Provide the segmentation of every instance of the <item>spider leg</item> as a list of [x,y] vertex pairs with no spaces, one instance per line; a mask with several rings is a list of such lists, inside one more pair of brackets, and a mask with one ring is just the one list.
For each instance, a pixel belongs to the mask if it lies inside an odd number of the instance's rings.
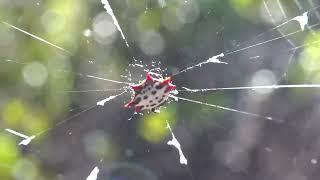
[[135,106],[135,112],[137,112],[137,113],[141,112],[144,106]]
[[143,88],[142,85],[129,85],[131,89],[135,91],[139,91]]

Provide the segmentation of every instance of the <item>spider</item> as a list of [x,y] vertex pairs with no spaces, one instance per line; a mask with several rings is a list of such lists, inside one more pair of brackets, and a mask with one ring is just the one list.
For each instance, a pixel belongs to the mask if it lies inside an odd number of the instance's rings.
[[155,112],[162,106],[166,103],[169,97],[170,92],[174,90],[177,87],[170,82],[172,82],[172,78],[171,77],[167,77],[163,79],[159,79],[152,77],[147,71],[146,75],[146,79],[144,80],[139,84],[130,85],[130,87],[134,92],[134,94],[132,100],[124,106],[128,108],[133,107],[135,108],[135,112],[140,112],[144,110],[150,110],[154,112]]

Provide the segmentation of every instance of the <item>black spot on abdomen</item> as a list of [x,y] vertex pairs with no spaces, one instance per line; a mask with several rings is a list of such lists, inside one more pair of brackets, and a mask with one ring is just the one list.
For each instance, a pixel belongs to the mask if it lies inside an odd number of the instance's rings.
[[158,85],[154,88],[159,89],[161,89],[165,86]]
[[158,103],[161,103],[164,99],[165,98],[160,98],[162,99],[158,100]]

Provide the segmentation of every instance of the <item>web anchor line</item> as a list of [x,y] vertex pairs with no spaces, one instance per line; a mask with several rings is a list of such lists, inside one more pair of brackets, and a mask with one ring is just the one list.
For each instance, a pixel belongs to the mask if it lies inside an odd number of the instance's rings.
[[[61,71],[61,72],[74,74],[76,76],[84,78],[84,77],[87,78],[99,80],[106,81],[119,84],[122,84],[129,85],[133,83],[128,82],[115,80],[102,77],[100,77],[92,75],[82,73],[78,73],[67,70],[61,69],[56,69],[57,71]],[[27,65],[27,63],[20,62],[12,59],[5,58],[1,60],[1,61],[9,63],[14,63],[22,65]],[[125,88],[124,86],[123,88]],[[111,89],[110,91],[112,91]]]
[[254,113],[249,112],[235,109],[222,106],[217,105],[204,102],[190,99],[176,96],[171,95],[172,98],[185,101],[202,105],[212,107],[219,109],[220,109],[233,112],[238,113],[245,115],[247,115],[252,117],[261,118],[259,119],[269,120],[277,122],[283,122],[283,120],[271,117],[272,116],[265,116]]
[[107,92],[111,92],[120,91],[124,89],[119,88],[121,89],[98,89],[82,90],[69,90],[63,91],[65,90],[57,91],[57,93],[90,93],[88,92],[94,93]]
[[265,89],[272,89],[297,88],[320,88],[320,84],[295,84],[293,85],[274,85],[256,86],[246,86],[232,87],[214,88],[195,89],[190,89],[185,87],[181,87],[184,88],[181,90],[177,90],[180,92],[193,92],[191,93],[200,92],[216,91],[233,90],[248,90]]
[[39,40],[39,41],[48,45],[64,52],[69,55],[71,55],[73,54],[69,51],[53,43],[52,43],[47,40],[45,40],[45,39],[28,32],[20,28],[18,28],[18,27],[8,23],[9,22],[1,21],[0,22],[3,24],[7,26],[23,33],[33,38],[34,39]]

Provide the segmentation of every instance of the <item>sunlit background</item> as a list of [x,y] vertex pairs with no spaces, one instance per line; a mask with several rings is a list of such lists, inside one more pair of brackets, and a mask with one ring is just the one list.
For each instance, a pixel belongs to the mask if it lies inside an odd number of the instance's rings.
[[[273,121],[193,103],[180,101],[166,104],[160,113],[146,113],[132,117],[134,110],[122,107],[131,98],[129,91],[105,104],[83,112],[98,101],[112,95],[119,94],[124,85],[91,78],[86,75],[133,83],[141,82],[145,75],[144,68],[128,65],[137,62],[143,65],[157,64],[168,75],[177,73],[185,68],[206,60],[215,55],[245,49],[226,56],[221,60],[229,64],[207,64],[173,77],[173,82],[180,91],[184,87],[193,89],[204,88],[269,85],[278,84],[320,84],[320,31],[320,3],[315,0],[123,0],[108,0],[130,47],[127,47],[112,19],[99,0],[0,0],[0,180],[74,180],[85,179],[96,165],[100,168],[98,179],[117,180],[172,180],[198,179],[261,180],[267,179],[280,180],[316,180],[320,178],[318,159],[320,158],[320,96],[318,88],[265,89],[199,92],[180,92],[178,96],[272,117]],[[188,166],[179,163],[178,151],[166,143],[172,138],[166,126],[168,120],[188,160]],[[21,138],[7,132],[6,127],[30,136],[37,135],[28,146],[20,145]],[[308,11],[309,23],[304,27],[292,18],[301,16]],[[45,43],[27,33],[41,37],[52,44]],[[17,27],[27,32],[19,31],[8,24]]]

